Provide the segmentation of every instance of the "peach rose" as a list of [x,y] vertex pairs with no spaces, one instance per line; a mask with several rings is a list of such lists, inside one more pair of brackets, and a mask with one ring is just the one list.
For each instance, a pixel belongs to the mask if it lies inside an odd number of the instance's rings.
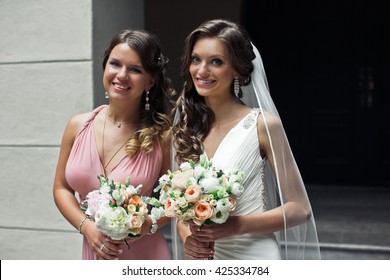
[[236,199],[232,196],[229,196],[228,199],[230,203],[230,211],[234,211],[236,207],[237,203]]
[[139,216],[133,215],[131,219],[131,228],[134,229],[139,228],[141,227],[143,222],[142,223],[142,219]]
[[165,212],[165,216],[170,217],[174,217],[176,216],[175,209],[176,203],[171,199],[167,199],[167,200],[164,206]]
[[144,204],[140,197],[138,196],[133,196],[129,198],[128,203],[129,204],[133,204],[137,206],[142,206]]
[[196,203],[194,208],[195,210],[195,217],[197,220],[204,221],[211,217],[213,213],[213,207],[208,203],[204,201],[200,201]]
[[196,203],[199,199],[201,195],[201,193],[200,189],[196,186],[191,186],[187,188],[184,195],[187,201],[191,203]]
[[132,204],[131,204],[127,206],[128,213],[130,214],[134,214],[136,211],[136,206]]

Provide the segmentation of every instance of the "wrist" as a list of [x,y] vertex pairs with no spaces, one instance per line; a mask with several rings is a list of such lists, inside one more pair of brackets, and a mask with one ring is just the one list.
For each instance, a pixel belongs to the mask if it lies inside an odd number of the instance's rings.
[[87,220],[90,220],[90,216],[89,215],[85,215],[81,221],[78,227],[78,229],[77,229],[80,234],[83,234],[82,231],[83,226]]
[[242,235],[246,233],[245,223],[243,217],[245,216],[232,216],[232,221],[236,230],[234,234],[237,235]]

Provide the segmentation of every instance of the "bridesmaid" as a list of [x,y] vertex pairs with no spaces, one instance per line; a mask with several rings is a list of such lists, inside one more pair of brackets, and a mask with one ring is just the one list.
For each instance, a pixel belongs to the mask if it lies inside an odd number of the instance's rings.
[[83,235],[82,259],[171,259],[170,251],[163,235],[158,229],[170,222],[168,218],[164,217],[156,221],[149,216],[142,227],[141,237],[127,239],[131,249],[126,246],[124,240],[115,241],[102,234],[91,220],[81,211],[76,192],[83,201],[89,192],[99,187],[98,175],[103,174],[111,180],[125,182],[126,177],[130,175],[131,185],[143,184],[142,195],[151,196],[154,185],[158,178],[168,170],[170,162],[169,138],[171,126],[169,115],[171,109],[170,96],[175,92],[170,86],[170,80],[164,76],[165,66],[169,60],[162,54],[158,39],[148,32],[140,30],[122,30],[113,37],[103,56],[103,82],[109,104],[100,106],[91,112],[73,116],[68,122],[63,137],[54,181],[53,192],[55,203],[65,219]]

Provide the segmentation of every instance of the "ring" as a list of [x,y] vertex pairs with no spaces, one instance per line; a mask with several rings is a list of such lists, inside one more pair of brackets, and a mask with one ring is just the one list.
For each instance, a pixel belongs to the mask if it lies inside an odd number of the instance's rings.
[[104,242],[100,248],[101,252],[105,246]]

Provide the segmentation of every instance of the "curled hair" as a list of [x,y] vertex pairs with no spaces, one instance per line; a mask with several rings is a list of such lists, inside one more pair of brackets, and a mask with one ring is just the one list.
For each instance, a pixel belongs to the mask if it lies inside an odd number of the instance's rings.
[[[255,58],[250,38],[246,30],[237,24],[227,20],[219,19],[204,22],[188,35],[185,41],[184,52],[182,59],[182,73],[185,83],[181,95],[176,104],[179,112],[178,120],[173,127],[174,143],[177,152],[176,159],[179,163],[190,160],[198,161],[200,156],[203,152],[202,142],[207,136],[210,130],[215,117],[212,111],[206,106],[204,98],[198,94],[194,86],[189,70],[192,59],[192,53],[195,43],[202,38],[216,38],[224,43],[230,56],[230,59],[233,67],[238,74],[241,85],[247,85],[250,81],[250,75],[254,69],[251,61]],[[233,80],[231,86],[231,93],[237,102],[243,102],[235,96],[233,89]]]
[[128,156],[134,156],[140,151],[148,153],[152,152],[154,141],[160,137],[164,141],[168,139],[172,124],[169,112],[171,111],[172,105],[170,101],[171,96],[175,94],[175,90],[171,86],[171,80],[165,76],[165,67],[169,60],[162,54],[160,42],[156,36],[144,30],[122,30],[112,38],[108,48],[104,52],[102,65],[105,70],[108,59],[114,47],[119,44],[125,43],[139,55],[142,65],[146,72],[150,74],[154,79],[155,83],[149,92],[149,101],[150,109],[145,111],[145,97],[146,93],[144,92],[140,107],[140,119],[137,130],[133,135],[126,145],[126,152]]

